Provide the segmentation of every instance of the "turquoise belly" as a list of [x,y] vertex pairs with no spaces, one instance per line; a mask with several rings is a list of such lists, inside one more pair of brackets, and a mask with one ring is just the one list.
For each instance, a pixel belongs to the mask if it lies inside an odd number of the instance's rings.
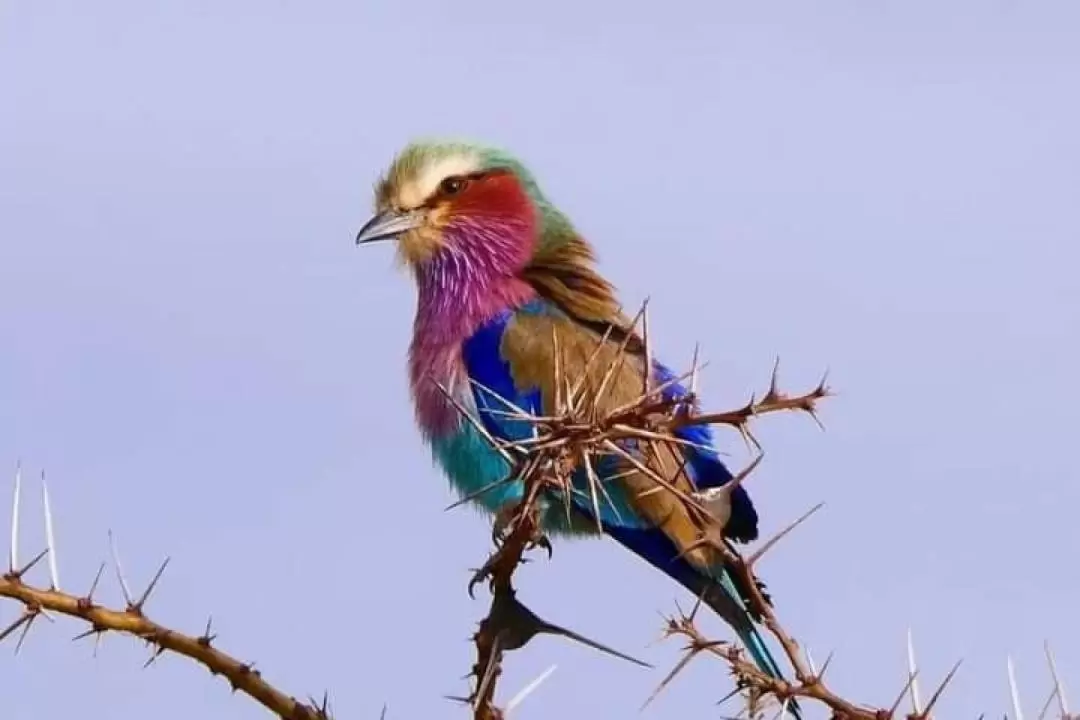
[[[432,441],[433,455],[460,496],[468,496],[505,479],[510,473],[510,465],[469,422],[464,422],[457,433]],[[593,534],[597,532],[596,522],[573,509],[568,522],[566,508],[561,498],[541,498],[542,515],[541,520],[545,531],[554,534]],[[619,483],[615,482],[605,484],[611,502],[601,494],[598,499],[602,519],[605,523],[629,527],[644,527],[631,508]],[[488,489],[470,502],[489,513],[495,513],[508,503],[520,501],[523,493],[523,481],[517,480]],[[582,469],[574,474],[575,503],[591,509],[592,504],[586,472]],[[613,468],[605,468],[602,461],[596,469],[599,477],[611,474]]]

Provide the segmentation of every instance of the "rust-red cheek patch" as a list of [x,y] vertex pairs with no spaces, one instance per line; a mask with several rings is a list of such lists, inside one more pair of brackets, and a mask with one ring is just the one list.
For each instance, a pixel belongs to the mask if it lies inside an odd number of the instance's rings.
[[454,197],[451,202],[451,214],[508,218],[523,221],[531,227],[535,220],[533,205],[517,178],[510,171],[496,170],[474,178],[459,196]]

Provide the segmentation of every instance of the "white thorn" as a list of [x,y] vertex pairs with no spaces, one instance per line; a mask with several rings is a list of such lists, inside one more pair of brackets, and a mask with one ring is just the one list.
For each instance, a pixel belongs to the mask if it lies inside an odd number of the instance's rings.
[[13,497],[11,525],[11,541],[9,555],[9,570],[13,572],[18,570],[18,547],[20,500],[21,480],[22,472],[21,461],[18,461],[16,466]]
[[652,344],[650,335],[648,309],[649,298],[647,297],[643,303],[642,310],[642,336],[644,348],[643,395],[648,396],[652,388],[653,363],[652,350]]
[[805,647],[805,653],[807,661],[811,674],[816,677],[818,673],[809,646]]
[[60,590],[60,586],[58,574],[57,556],[54,531],[49,496],[44,471],[42,471],[42,495],[45,518],[45,524],[48,554],[52,586],[52,590]]
[[1057,697],[1062,717],[1067,720],[1070,716],[1068,706],[1064,685],[1060,680],[1057,670],[1056,664],[1048,640],[1044,644],[1046,655],[1049,663]]
[[126,603],[130,606],[133,601],[129,588],[124,577],[115,539],[113,532],[110,529],[108,533],[110,543],[111,551],[114,562],[116,572],[124,597]]
[[910,687],[909,687],[913,713],[919,716],[922,712],[918,682],[916,676],[917,668],[916,664],[912,633],[909,627],[907,635],[908,675],[910,682]]
[[781,704],[780,708],[772,720],[777,720],[787,714],[789,708],[790,702],[790,698],[785,698]]
[[1013,720],[1023,720],[1023,715],[1020,703],[1019,694],[1014,671],[1014,665],[1011,656],[1007,656],[1007,669],[1011,696],[1014,712],[1014,716]]
[[695,343],[692,360],[690,383],[689,384],[689,394],[696,396],[698,392],[699,362],[700,343]]
[[539,687],[556,669],[558,665],[552,665],[539,676],[527,685],[512,698],[505,707],[504,715],[508,715],[515,707],[521,704],[525,699],[529,695]]

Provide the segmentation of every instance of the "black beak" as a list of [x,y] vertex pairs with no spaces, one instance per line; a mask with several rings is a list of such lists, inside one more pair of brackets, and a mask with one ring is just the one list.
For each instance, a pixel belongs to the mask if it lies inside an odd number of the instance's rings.
[[356,237],[356,244],[360,245],[385,240],[394,239],[406,232],[419,227],[422,221],[422,217],[416,210],[406,211],[399,211],[389,210],[380,213],[371,218],[360,230]]

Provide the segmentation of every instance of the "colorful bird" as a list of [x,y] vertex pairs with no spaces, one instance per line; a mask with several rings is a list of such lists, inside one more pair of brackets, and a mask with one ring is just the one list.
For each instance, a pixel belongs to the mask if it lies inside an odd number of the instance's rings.
[[[522,482],[498,484],[510,473],[510,464],[460,412],[462,407],[494,437],[510,442],[531,436],[533,424],[510,416],[499,397],[535,415],[550,415],[559,390],[553,383],[556,356],[552,333],[557,333],[562,373],[595,389],[625,340],[627,356],[597,401],[601,413],[640,397],[650,357],[631,320],[623,314],[613,286],[596,271],[593,251],[566,216],[552,204],[524,164],[503,150],[468,143],[418,142],[402,150],[376,185],[376,214],[358,233],[356,244],[395,239],[399,258],[416,279],[418,301],[407,367],[418,426],[455,490],[493,515],[522,498]],[[761,670],[779,679],[783,675],[747,610],[746,589],[725,567],[720,552],[699,542],[703,532],[719,532],[732,541],[749,542],[758,537],[758,516],[745,488],[717,492],[734,478],[713,448],[708,426],[689,426],[676,433],[686,443],[643,460],[686,493],[704,493],[717,522],[708,527],[670,492],[648,492],[656,482],[615,454],[607,455],[594,468],[609,492],[600,504],[592,502],[587,467],[577,468],[571,514],[559,500],[546,500],[541,511],[543,529],[550,535],[606,534],[682,584],[730,623]],[[656,388],[676,379],[671,370],[654,360],[648,370]],[[670,398],[686,395],[685,386],[674,382],[662,391]],[[588,362],[599,345],[599,361]]]

